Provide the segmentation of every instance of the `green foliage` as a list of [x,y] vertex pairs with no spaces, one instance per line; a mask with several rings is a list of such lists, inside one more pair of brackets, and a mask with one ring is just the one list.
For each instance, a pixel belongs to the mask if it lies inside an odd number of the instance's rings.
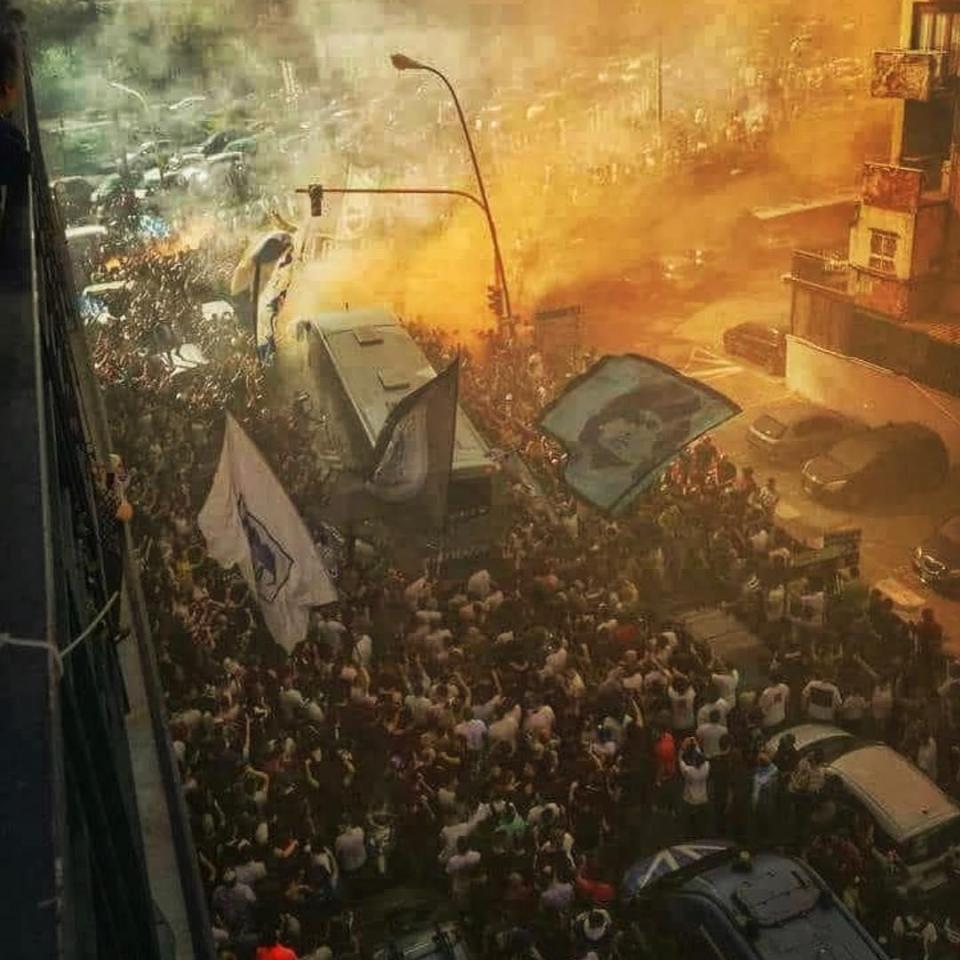
[[41,116],[53,116],[76,111],[83,107],[83,90],[79,82],[82,72],[82,68],[76,54],[65,46],[58,44],[53,44],[42,48],[33,55],[32,66],[38,109]]

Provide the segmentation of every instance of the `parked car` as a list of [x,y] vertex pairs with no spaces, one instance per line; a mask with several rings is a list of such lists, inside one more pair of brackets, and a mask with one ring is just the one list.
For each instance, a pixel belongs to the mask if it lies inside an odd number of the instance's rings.
[[[650,858],[650,870],[656,870],[658,858],[675,867],[643,883],[624,908],[636,941],[628,955],[639,960],[762,960],[774,957],[812,958],[829,956],[849,960],[888,960],[887,954],[812,868],[800,859],[766,852],[748,854],[730,846],[705,841],[682,844]],[[690,860],[689,852],[713,846],[717,851]],[[629,872],[622,887],[628,888]]]
[[199,144],[185,148],[184,153],[198,153],[207,157],[223,152],[229,142],[244,136],[243,131],[230,129],[214,132]]
[[947,520],[930,536],[915,549],[913,560],[914,568],[923,582],[945,592],[956,592],[960,586],[960,515],[954,515]]
[[934,489],[945,481],[949,470],[949,457],[943,441],[936,432],[919,423],[892,423],[844,438],[827,452],[808,461],[803,469],[803,489],[812,496],[825,501],[851,506],[883,500],[896,500],[915,492]]
[[884,744],[866,742],[828,724],[803,724],[783,731],[767,742],[766,749],[775,752],[779,740],[787,733],[793,733],[801,756],[820,747],[828,775],[839,785],[838,805],[857,815],[868,817],[875,827],[875,845],[881,853],[895,853],[903,865],[897,881],[898,892],[905,894],[909,889],[925,895],[940,891],[950,880],[948,867],[960,845],[960,807],[918,768],[902,755]]
[[203,196],[210,197],[226,191],[231,183],[247,176],[248,169],[244,155],[236,152],[216,154],[207,158],[203,163],[191,169],[186,184],[190,191]]
[[259,148],[258,139],[253,136],[247,136],[235,139],[227,143],[222,152],[225,153],[234,152],[246,154],[255,154]]
[[781,463],[801,463],[830,448],[843,438],[866,429],[864,425],[837,412],[808,403],[798,401],[771,408],[760,414],[750,426],[747,438],[750,446],[770,460]]
[[[171,154],[174,148],[173,142],[167,139],[145,141],[135,149],[126,153],[126,168],[133,172],[140,172],[151,167],[159,165],[161,161],[165,161]],[[113,169],[119,172],[124,166],[123,161],[118,161],[113,164]]]
[[772,374],[780,376],[784,375],[786,362],[786,339],[784,331],[773,326],[752,322],[745,322],[725,330],[722,337],[722,344],[725,352],[745,359],[762,367]]
[[392,938],[372,951],[373,960],[470,960],[474,956],[458,927],[451,923],[444,923],[433,927],[414,931]]

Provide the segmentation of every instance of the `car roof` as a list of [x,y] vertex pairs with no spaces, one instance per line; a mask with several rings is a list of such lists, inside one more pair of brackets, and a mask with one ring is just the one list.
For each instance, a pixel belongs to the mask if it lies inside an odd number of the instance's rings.
[[922,424],[911,422],[890,423],[859,432],[845,438],[832,448],[833,452],[843,447],[848,450],[855,449],[859,452],[876,452],[886,448],[894,448],[900,444],[914,440],[919,440],[923,443],[937,443],[942,447],[943,441],[936,432]]
[[776,751],[782,737],[786,734],[792,734],[795,739],[795,747],[799,752],[803,752],[830,740],[839,739],[849,739],[852,746],[856,739],[847,731],[829,724],[811,723],[805,723],[788,728],[773,736],[767,741],[766,747],[767,751]]
[[773,332],[777,329],[771,325],[753,321],[745,321],[730,327],[729,330],[761,331],[764,332]]
[[825,416],[840,420],[850,419],[843,414],[825,407],[803,400],[791,400],[778,404],[774,404],[758,412],[753,422],[755,422],[764,416],[770,417],[785,425],[793,425],[803,420],[817,416]]
[[780,960],[785,957],[841,956],[853,960],[878,960],[885,956],[873,939],[845,910],[814,871],[799,859],[764,852],[752,855],[749,869],[741,869],[735,860],[722,863],[691,878],[678,890],[678,900],[707,899],[721,909],[732,925],[742,930],[746,922],[751,928],[749,942],[754,956],[760,960]]
[[847,789],[858,797],[887,835],[898,843],[960,817],[960,808],[931,780],[902,755],[884,744],[871,744],[849,751],[828,764],[829,771],[840,777]]
[[65,233],[67,240],[78,239],[97,236],[102,237],[108,235],[109,231],[106,226],[95,224],[90,224],[86,225],[73,227],[67,227]]

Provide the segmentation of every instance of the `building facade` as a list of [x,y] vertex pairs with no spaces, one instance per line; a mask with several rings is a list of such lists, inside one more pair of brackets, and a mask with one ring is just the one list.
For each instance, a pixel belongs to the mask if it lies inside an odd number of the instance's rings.
[[[896,101],[889,158],[864,163],[861,194],[851,226],[847,251],[797,251],[793,257],[791,325],[793,337],[788,352],[787,378],[793,388],[826,402],[841,402],[823,391],[824,377],[817,375],[817,355],[831,354],[831,367],[839,356],[853,363],[848,372],[856,383],[858,368],[865,372],[861,411],[868,422],[903,418],[880,397],[871,396],[865,364],[903,379],[930,397],[932,426],[944,426],[934,409],[953,411],[954,398],[960,398],[960,112],[957,107],[960,60],[960,2],[956,0],[904,0],[901,11],[899,47],[875,51],[871,81],[871,95]],[[960,437],[953,455],[960,457]]]
[[[0,318],[4,333],[0,356],[0,415],[2,419],[4,518],[0,531],[0,725],[4,746],[0,791],[0,918],[4,956],[45,960],[213,960],[211,933],[168,739],[142,611],[135,565],[125,550],[125,529],[95,475],[108,458],[109,435],[88,357],[66,252],[64,230],[45,171],[29,71],[22,70],[22,102],[14,118],[29,148],[29,165],[5,183],[3,268],[0,272]],[[133,717],[147,718],[142,756],[133,752]],[[0,30],[20,40],[19,30],[0,13]],[[144,783],[145,758],[159,771],[151,784]],[[152,690],[153,714],[146,710],[146,689]],[[150,864],[176,864],[163,875]],[[11,149],[11,138],[4,137],[0,150]]]

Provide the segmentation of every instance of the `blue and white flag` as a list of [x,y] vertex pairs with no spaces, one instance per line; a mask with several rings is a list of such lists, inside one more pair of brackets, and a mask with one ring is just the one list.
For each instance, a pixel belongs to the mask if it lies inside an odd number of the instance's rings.
[[739,406],[720,393],[655,360],[633,355],[605,357],[574,381],[543,413],[538,426],[566,448],[568,456],[563,478],[577,495],[602,511],[616,513],[628,506],[640,493],[649,488],[674,457],[693,440],[740,412]]
[[208,554],[226,568],[238,566],[251,591],[257,596],[264,619],[275,640],[288,651],[304,638],[308,626],[309,608],[337,601],[336,591],[306,527],[286,492],[257,448],[231,415],[227,414],[222,452],[211,490],[198,518],[198,524],[207,542]]

